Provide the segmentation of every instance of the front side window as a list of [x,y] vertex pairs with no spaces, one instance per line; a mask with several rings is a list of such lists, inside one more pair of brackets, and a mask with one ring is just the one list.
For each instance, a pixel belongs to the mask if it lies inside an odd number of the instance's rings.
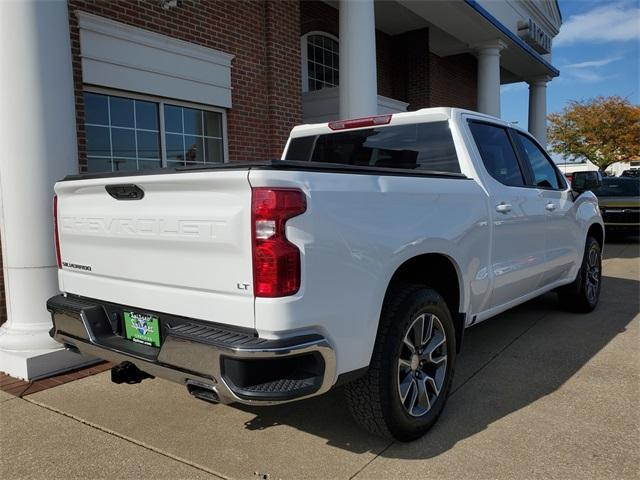
[[516,132],[516,137],[520,143],[525,160],[529,163],[534,179],[534,185],[541,188],[554,189],[560,189],[559,179],[555,169],[551,164],[551,161],[531,139],[519,132]]
[[460,173],[460,168],[448,122],[430,122],[426,123],[363,129],[305,137],[292,138],[285,157],[286,160],[292,160],[342,164],[357,166],[406,169],[453,173]]
[[311,34],[306,37],[307,90],[312,91],[339,86],[339,46],[338,41],[328,35],[320,34]]
[[193,108],[172,104],[160,99],[156,101],[136,99],[90,92],[84,92],[87,164],[89,172],[102,172],[136,170],[222,162],[224,158],[223,137],[223,120],[221,112]]
[[470,122],[469,126],[484,165],[489,174],[495,179],[501,183],[508,186],[525,186],[525,181],[515,151],[505,128],[496,125],[474,122]]

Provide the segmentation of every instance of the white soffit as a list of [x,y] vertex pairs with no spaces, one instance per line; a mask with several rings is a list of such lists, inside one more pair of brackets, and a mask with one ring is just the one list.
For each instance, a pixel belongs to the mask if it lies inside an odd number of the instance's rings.
[[231,62],[234,56],[229,54],[124,24],[80,11],[75,11],[79,22],[83,83],[200,103],[207,105],[231,108]]

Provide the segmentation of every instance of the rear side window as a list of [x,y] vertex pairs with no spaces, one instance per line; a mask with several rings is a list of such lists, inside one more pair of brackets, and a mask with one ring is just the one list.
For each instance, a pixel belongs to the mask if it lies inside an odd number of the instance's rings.
[[292,138],[284,160],[292,160],[374,167],[420,170],[453,173],[460,173],[460,168],[448,122],[432,122],[426,123],[385,127],[339,132],[314,136]]
[[508,186],[524,186],[525,183],[522,171],[512,144],[506,129],[499,126],[482,123],[470,122],[469,126],[485,167],[490,175],[495,179],[501,183]]
[[519,132],[515,132],[518,140],[521,146],[525,161],[529,162],[533,176],[533,182],[536,187],[551,189],[555,189],[564,188],[564,181],[561,185],[556,169],[551,165],[551,161],[533,141]]

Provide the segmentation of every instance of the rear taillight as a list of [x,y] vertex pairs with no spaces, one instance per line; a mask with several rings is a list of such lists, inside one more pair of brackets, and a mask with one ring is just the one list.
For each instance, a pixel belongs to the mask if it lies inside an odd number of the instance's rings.
[[332,130],[339,130],[371,126],[375,126],[389,124],[392,118],[392,114],[385,114],[383,115],[377,115],[355,119],[334,121],[328,123],[328,127]]
[[61,258],[59,237],[58,226],[58,200],[57,195],[54,195],[53,202],[53,209],[54,231],[54,236],[57,266],[59,269],[62,267]]
[[294,294],[299,290],[301,273],[299,249],[286,239],[285,225],[287,220],[301,214],[306,211],[306,199],[302,190],[285,188],[252,188],[252,219],[254,294],[258,297],[280,297]]

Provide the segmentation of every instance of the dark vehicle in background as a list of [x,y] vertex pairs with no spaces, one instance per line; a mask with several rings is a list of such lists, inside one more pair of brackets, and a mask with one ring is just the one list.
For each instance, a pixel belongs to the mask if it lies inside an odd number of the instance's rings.
[[623,177],[603,177],[600,185],[591,190],[598,197],[599,207],[607,230],[623,231],[626,233],[640,233],[640,177],[625,176]]

